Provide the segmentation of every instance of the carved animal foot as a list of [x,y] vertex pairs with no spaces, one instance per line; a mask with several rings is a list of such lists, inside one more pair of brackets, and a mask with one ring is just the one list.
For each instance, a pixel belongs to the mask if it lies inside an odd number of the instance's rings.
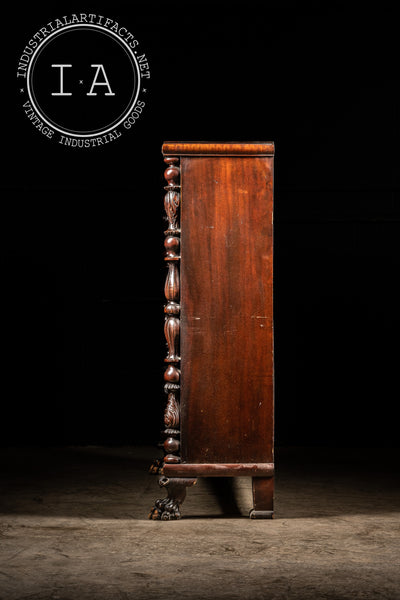
[[179,502],[168,498],[161,500],[162,499],[156,500],[155,505],[152,509],[148,517],[153,520],[177,520],[181,518],[181,514],[179,510]]
[[149,515],[149,519],[156,520],[176,520],[181,518],[180,507],[186,496],[186,488],[196,484],[196,479],[192,478],[173,478],[161,477],[159,481],[159,485],[166,488],[168,494],[167,498],[156,500],[155,505],[151,510]]

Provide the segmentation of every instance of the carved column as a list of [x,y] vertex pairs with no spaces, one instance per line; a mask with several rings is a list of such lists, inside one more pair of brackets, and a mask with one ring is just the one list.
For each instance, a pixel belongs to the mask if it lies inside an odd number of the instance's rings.
[[164,463],[179,463],[180,433],[179,429],[180,411],[179,405],[180,371],[178,367],[180,360],[179,352],[180,310],[179,300],[180,294],[179,267],[180,253],[180,229],[179,224],[180,192],[179,177],[180,179],[179,158],[169,157],[163,159],[168,166],[164,174],[167,184],[165,188],[164,206],[169,226],[165,232],[165,258],[168,268],[164,290],[167,303],[164,308],[165,316],[165,323],[164,330],[168,351],[165,362],[169,364],[164,373],[165,385],[165,391],[168,396],[168,400],[164,415],[165,435],[164,449],[166,454],[164,458]]
[[[164,373],[164,390],[167,395],[167,403],[164,413],[165,436],[164,447],[165,455],[162,463],[151,468],[151,472],[157,472],[163,474],[163,464],[180,464],[180,406],[179,401],[180,381],[179,356],[180,310],[180,283],[179,272],[180,250],[180,231],[179,220],[180,198],[180,179],[179,159],[175,157],[167,157],[163,160],[168,165],[164,173],[167,184],[165,188],[164,204],[168,226],[165,232],[165,259],[168,269],[164,289],[165,296],[167,303],[164,308],[165,316],[164,332],[167,345],[167,355],[164,362],[168,363]],[[180,518],[179,508],[186,495],[186,487],[193,485],[197,481],[192,478],[167,478],[162,476],[159,481],[159,486],[167,488],[168,498],[157,500],[148,518],[167,520]]]

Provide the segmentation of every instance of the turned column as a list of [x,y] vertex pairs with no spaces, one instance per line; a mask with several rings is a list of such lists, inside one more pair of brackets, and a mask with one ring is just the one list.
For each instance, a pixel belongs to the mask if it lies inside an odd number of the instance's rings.
[[164,175],[167,182],[165,188],[164,205],[168,226],[165,232],[165,239],[164,243],[166,264],[168,269],[164,289],[165,298],[167,302],[164,308],[165,318],[164,331],[167,347],[167,357],[163,360],[167,363],[164,373],[164,390],[167,395],[167,401],[164,413],[164,432],[165,440],[163,445],[165,454],[162,463],[151,469],[160,473],[159,485],[167,491],[167,498],[157,500],[148,518],[166,520],[181,518],[180,507],[186,496],[186,488],[196,483],[196,478],[169,478],[162,476],[164,464],[177,464],[181,463],[180,452],[180,404],[179,400],[180,386],[180,366],[179,346],[180,324],[180,275],[179,271],[180,251],[180,231],[179,220],[180,198],[180,178],[179,159],[174,157],[166,157],[164,160],[167,165]]

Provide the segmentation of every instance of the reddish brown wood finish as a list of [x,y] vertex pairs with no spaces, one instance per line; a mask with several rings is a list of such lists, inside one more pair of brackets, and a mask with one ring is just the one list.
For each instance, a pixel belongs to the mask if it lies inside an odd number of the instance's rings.
[[273,518],[273,503],[274,481],[272,477],[253,477],[252,481],[253,501],[253,509],[250,513],[250,518],[256,519],[259,518]]
[[224,477],[247,476],[252,476],[258,478],[274,476],[274,463],[254,463],[248,464],[240,463],[220,464],[222,463],[200,464],[186,464],[168,465],[163,466],[163,473],[170,477]]
[[195,463],[256,463],[273,462],[273,404],[272,263],[272,188],[273,184],[272,157],[251,157],[222,156],[181,157],[181,358],[181,411],[182,435],[181,454],[182,462]]
[[168,270],[165,286],[166,306],[165,336],[168,348],[164,378],[168,400],[164,415],[166,440],[163,464],[157,464],[152,470],[162,474],[160,485],[167,488],[168,498],[156,501],[150,516],[154,519],[180,519],[179,508],[195,476],[252,476],[254,503],[251,518],[270,518],[273,513],[273,315],[272,294],[273,272],[273,143],[246,143],[166,142],[163,147],[167,168],[165,172],[167,183],[164,203],[168,224],[165,247]]

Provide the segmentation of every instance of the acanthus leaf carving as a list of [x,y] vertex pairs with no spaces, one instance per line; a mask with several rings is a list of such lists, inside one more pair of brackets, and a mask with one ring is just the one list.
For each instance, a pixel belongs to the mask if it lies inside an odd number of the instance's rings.
[[177,191],[173,190],[168,190],[164,198],[164,205],[169,224],[167,229],[166,234],[176,234],[180,232],[178,221],[178,211],[180,203],[180,195]]
[[178,403],[174,392],[168,392],[168,399],[167,404],[164,415],[164,422],[165,426],[169,429],[178,429],[180,422],[180,412]]

